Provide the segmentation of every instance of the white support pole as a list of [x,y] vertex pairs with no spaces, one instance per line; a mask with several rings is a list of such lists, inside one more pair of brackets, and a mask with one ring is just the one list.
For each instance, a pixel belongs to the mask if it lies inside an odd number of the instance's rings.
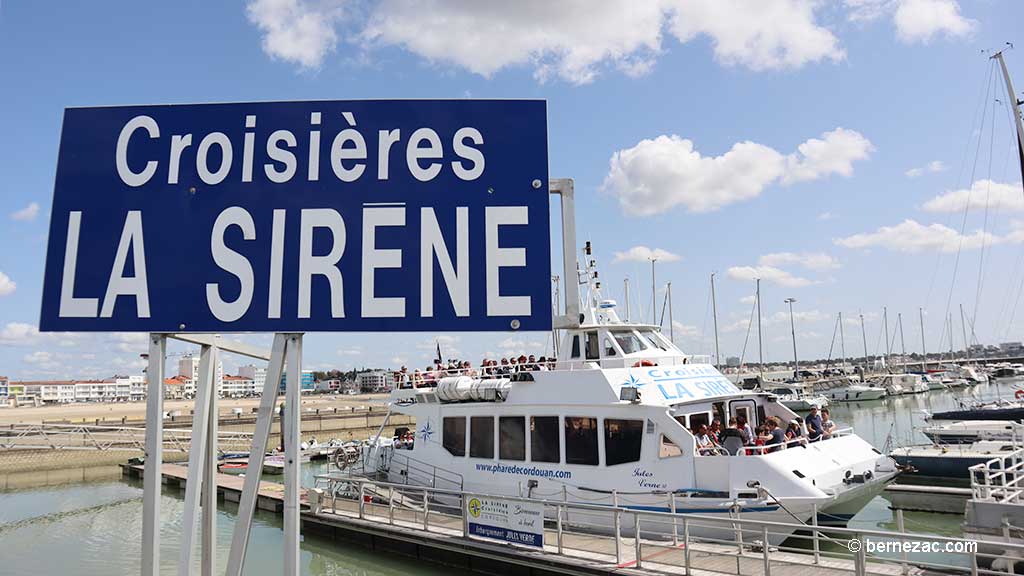
[[285,424],[284,436],[285,440],[285,449],[284,546],[284,576],[299,576],[300,510],[300,445],[301,441],[300,402],[302,343],[302,334],[288,334],[287,361]]
[[203,480],[201,534],[202,545],[201,562],[201,576],[214,576],[216,564],[216,528],[218,489],[216,480],[218,457],[218,401],[219,391],[216,385],[216,377],[219,354],[217,346],[211,346],[208,354],[201,357],[201,371],[211,379],[211,388],[205,449],[205,466]]
[[209,425],[208,414],[215,386],[214,375],[214,365],[210,363],[213,346],[205,345],[201,348],[199,381],[193,417],[193,428],[191,437],[182,526],[182,533],[179,553],[178,576],[186,576],[190,574],[193,555],[193,542],[195,537],[205,458],[204,450]]
[[[266,453],[283,366],[287,339],[285,334],[276,334],[274,339],[254,432],[252,446],[250,452],[250,463],[260,458]],[[235,523],[226,576],[241,576],[250,535],[252,520],[256,506],[262,473],[262,465],[247,471],[238,510],[238,519]]]
[[141,576],[157,576],[160,571],[160,507],[162,476],[163,395],[163,386],[166,350],[166,336],[162,334],[149,334],[149,352],[147,374],[147,396],[145,442],[143,522],[143,531]]

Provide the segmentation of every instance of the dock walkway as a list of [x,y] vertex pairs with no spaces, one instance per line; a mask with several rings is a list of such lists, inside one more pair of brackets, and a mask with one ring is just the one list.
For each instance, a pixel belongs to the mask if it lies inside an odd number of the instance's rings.
[[[358,500],[315,497],[310,510],[309,489],[301,492],[303,532],[460,569],[492,573],[523,574],[650,575],[659,574],[705,576],[740,575],[763,576],[838,576],[856,573],[854,562],[847,558],[831,558],[824,551],[818,556],[770,548],[767,554],[758,546],[695,542],[686,543],[664,539],[619,537],[617,544],[614,536],[573,531],[546,527],[544,549],[534,549],[464,536],[463,518],[438,506],[425,512],[416,497],[408,497],[391,506],[366,498],[361,507]],[[883,576],[925,576],[928,572],[913,565],[868,560],[863,574]],[[280,513],[283,509],[283,485],[271,482],[261,482],[257,506],[262,509]],[[243,477],[218,473],[216,477],[219,492],[226,501],[238,502],[244,482]],[[183,486],[187,476],[187,467],[165,463],[162,468],[163,483]],[[123,474],[141,478],[143,465],[123,465]]]

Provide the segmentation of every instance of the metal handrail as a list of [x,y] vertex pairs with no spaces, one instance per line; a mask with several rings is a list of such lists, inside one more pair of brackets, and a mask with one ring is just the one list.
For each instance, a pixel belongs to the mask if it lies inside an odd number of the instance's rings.
[[[422,508],[412,509],[423,514],[422,529],[429,530],[429,513],[444,515],[431,509],[427,502],[440,496],[466,502],[466,498],[491,498],[511,502],[541,504],[545,506],[545,516],[556,524],[557,554],[565,554],[562,538],[565,531],[564,520],[569,512],[611,514],[615,518],[616,560],[621,565],[622,557],[620,517],[632,513],[634,530],[639,534],[653,531],[641,525],[641,519],[649,526],[654,523],[671,529],[671,541],[649,541],[634,537],[637,567],[644,560],[641,556],[642,547],[685,549],[684,560],[689,570],[691,541],[733,545],[731,552],[724,547],[711,553],[745,556],[752,553],[765,557],[766,576],[770,571],[769,546],[765,545],[769,532],[788,535],[799,540],[811,540],[814,552],[802,549],[809,563],[820,564],[822,556],[852,559],[856,574],[868,574],[867,561],[902,565],[904,575],[908,566],[912,565],[977,575],[979,558],[994,558],[1000,556],[967,547],[967,551],[945,553],[961,554],[967,562],[966,566],[945,563],[941,560],[910,560],[905,553],[896,558],[867,555],[863,549],[850,555],[845,551],[821,551],[820,542],[857,539],[863,542],[867,539],[909,542],[926,541],[943,545],[962,546],[971,542],[965,539],[907,532],[903,529],[902,512],[897,510],[897,525],[901,528],[899,532],[871,529],[819,527],[816,522],[810,525],[801,523],[751,519],[732,514],[725,518],[700,514],[663,512],[617,505],[617,498],[609,505],[553,499],[491,494],[480,492],[416,486],[422,493]],[[380,495],[409,490],[412,486],[347,477],[341,478],[329,474],[316,476],[317,484],[328,484],[331,513],[337,514],[338,485],[349,486],[352,492],[359,494],[358,518],[365,519],[370,503],[365,500],[368,485],[372,485],[374,494]],[[691,536],[690,526],[711,527],[736,534],[734,540],[718,540],[708,537],[699,539]],[[1024,554],[1024,545],[1000,542],[1000,546],[1011,556],[1019,557]],[[394,503],[389,501],[387,518],[388,524],[394,524]],[[469,538],[463,504],[459,513],[463,520],[463,536]],[[760,540],[744,540],[744,534],[761,536]],[[986,574],[1009,574],[990,569]],[[673,501],[674,494],[665,494]],[[788,546],[787,551],[799,551]],[[674,500],[670,510],[675,510]]]
[[[13,424],[7,427],[0,428],[0,451],[32,449],[73,450],[92,449],[101,451],[116,450],[143,451],[146,428],[132,427],[56,424]],[[187,452],[192,431],[184,429],[165,429],[163,438],[165,449],[180,452]],[[251,444],[252,434],[243,432],[223,431],[218,434],[218,444],[236,446],[247,451]]]

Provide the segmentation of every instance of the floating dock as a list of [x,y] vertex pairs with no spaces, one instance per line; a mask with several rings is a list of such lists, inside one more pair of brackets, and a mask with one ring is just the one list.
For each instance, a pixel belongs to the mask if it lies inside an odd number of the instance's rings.
[[[540,575],[555,574],[573,574],[593,576],[673,574],[703,576],[747,574],[763,576],[836,576],[859,573],[886,576],[923,576],[930,573],[914,565],[867,560],[861,573],[850,558],[834,558],[824,551],[819,554],[790,552],[748,544],[742,546],[681,540],[616,537],[609,535],[572,532],[551,526],[545,528],[544,548],[529,548],[465,536],[462,517],[440,510],[428,510],[408,504],[382,504],[367,493],[363,501],[324,497],[305,488],[301,493],[303,511],[301,517],[304,533],[449,567],[492,574]],[[261,482],[257,505],[260,509],[280,513],[283,509],[283,485],[271,482]],[[244,477],[218,473],[216,477],[219,492],[226,501],[238,502],[244,482]],[[162,468],[163,484],[185,486],[188,467],[166,463]],[[141,478],[144,470],[142,465],[122,465],[124,476]]]

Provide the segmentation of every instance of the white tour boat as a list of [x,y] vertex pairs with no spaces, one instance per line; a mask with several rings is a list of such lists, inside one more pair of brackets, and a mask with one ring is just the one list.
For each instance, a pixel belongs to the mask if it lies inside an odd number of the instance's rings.
[[[810,443],[795,441],[776,447],[744,447],[740,438],[730,438],[720,447],[699,450],[692,428],[743,415],[754,428],[774,416],[784,424],[800,417],[769,394],[739,389],[706,360],[684,354],[653,325],[623,322],[617,316],[614,302],[602,299],[592,262],[588,257],[589,290],[585,297],[580,327],[563,330],[557,363],[507,375],[496,365],[440,378],[429,385],[413,382],[397,383],[390,396],[390,411],[415,417],[415,442],[398,447],[382,436],[366,444],[354,471],[384,481],[499,496],[512,495],[670,512],[705,514],[737,514],[742,518],[807,523],[817,509],[819,521],[844,524],[897,475],[896,463],[848,429],[837,430],[826,440]],[[612,514],[572,518],[567,521],[599,530],[612,529]],[[729,537],[711,530],[705,537]],[[786,535],[772,533],[773,545]],[[664,524],[643,528],[663,532]]]

